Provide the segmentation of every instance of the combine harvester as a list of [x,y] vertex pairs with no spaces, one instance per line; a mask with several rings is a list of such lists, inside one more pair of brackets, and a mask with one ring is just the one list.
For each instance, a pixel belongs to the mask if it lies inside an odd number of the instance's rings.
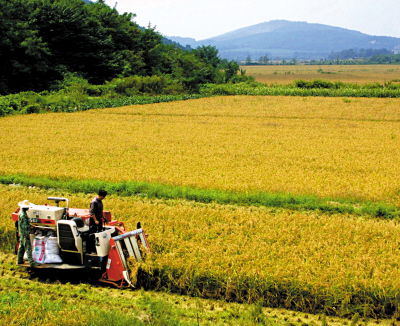
[[[112,284],[120,288],[133,286],[130,280],[127,265],[127,259],[132,256],[140,263],[143,258],[143,251],[150,252],[147,236],[141,227],[139,222],[135,231],[126,232],[124,222],[112,221],[110,211],[102,211],[108,222],[103,231],[98,233],[91,233],[88,226],[90,215],[88,209],[69,208],[69,202],[68,198],[48,197],[48,200],[53,200],[57,206],[31,204],[27,213],[32,227],[31,238],[34,243],[42,241],[41,247],[31,245],[34,250],[34,259],[41,264],[33,268],[37,269],[49,268],[71,270],[84,268],[101,271],[101,277],[99,281]],[[15,222],[17,240],[16,253],[19,245],[18,220],[19,207],[11,216]],[[19,264],[18,266],[31,267],[25,260],[24,264]],[[66,202],[66,207],[60,207],[59,202]]]

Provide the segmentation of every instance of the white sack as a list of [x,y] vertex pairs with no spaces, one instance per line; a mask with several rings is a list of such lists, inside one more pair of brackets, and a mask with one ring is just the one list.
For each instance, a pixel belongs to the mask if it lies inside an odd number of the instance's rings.
[[44,262],[45,264],[56,263],[62,263],[62,260],[60,256],[55,254],[46,254],[45,257]]
[[34,247],[32,256],[33,256],[34,261],[40,264],[43,264],[44,262],[45,246],[45,242],[43,237],[36,237],[34,240]]
[[51,263],[61,263],[62,261],[61,257],[59,255],[59,248],[57,240],[57,237],[47,237],[45,243],[45,256],[44,263],[48,264]]
[[58,244],[57,239],[56,237],[49,237],[48,239],[47,237],[45,244],[45,248],[46,254],[52,254],[59,255],[59,248]]

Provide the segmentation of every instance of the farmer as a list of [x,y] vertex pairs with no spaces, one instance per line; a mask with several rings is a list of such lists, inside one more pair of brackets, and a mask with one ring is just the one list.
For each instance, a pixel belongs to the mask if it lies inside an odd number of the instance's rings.
[[34,261],[32,255],[32,249],[30,239],[30,235],[31,227],[30,222],[27,215],[27,212],[32,204],[28,200],[24,200],[18,204],[20,208],[18,220],[18,227],[20,238],[18,253],[17,260],[17,264],[23,264],[24,262],[23,258],[25,251],[27,254],[28,260],[31,267],[40,265]]
[[100,232],[103,230],[103,222],[106,223],[106,219],[103,215],[103,205],[102,200],[106,197],[107,193],[108,192],[104,190],[100,190],[95,198],[91,201],[89,213],[90,213],[89,227],[91,231],[95,233]]

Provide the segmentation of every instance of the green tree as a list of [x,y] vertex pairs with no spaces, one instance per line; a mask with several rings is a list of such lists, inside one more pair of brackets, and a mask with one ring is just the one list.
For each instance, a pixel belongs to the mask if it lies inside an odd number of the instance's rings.
[[172,75],[176,80],[180,80],[187,91],[192,92],[198,92],[200,84],[205,84],[211,82],[214,77],[214,71],[210,68],[211,66],[199,61],[195,54],[187,52],[180,51],[176,51],[174,55],[172,66]]
[[110,8],[101,0],[87,4],[80,0],[0,0],[0,57],[2,64],[0,68],[0,90],[2,94],[24,90],[33,90],[38,91],[49,87],[54,81],[63,79],[63,75],[68,72],[75,72],[92,83],[100,83],[118,76],[163,74],[171,72],[171,65],[161,40],[161,36],[150,27],[142,30],[131,20],[136,16],[131,13],[119,14],[115,8]]
[[80,0],[35,0],[36,7],[30,18],[38,26],[39,34],[48,45],[51,53],[51,60],[50,65],[53,71],[54,78],[48,77],[52,79],[57,78],[66,71],[79,73],[93,83],[101,83],[114,77],[123,71],[126,64],[127,50],[138,50],[140,30],[130,20],[135,16],[131,14],[119,15],[116,9],[110,8],[101,1],[87,5]]
[[207,83],[213,83],[217,82],[220,75],[219,73],[219,69],[221,61],[218,55],[218,50],[213,46],[201,46],[191,51],[199,61],[205,64],[208,70],[207,77]]
[[240,69],[239,64],[235,61],[234,60],[228,61],[225,58],[222,62],[222,67],[225,71],[225,81],[228,82],[232,80],[237,74]]
[[248,55],[245,62],[247,64],[251,64],[252,60],[250,55]]
[[23,90],[40,90],[43,86],[48,66],[49,50],[47,45],[43,40],[36,29],[30,25],[29,18],[29,13],[33,10],[33,6],[32,2],[21,0],[1,0],[0,6],[0,94],[14,93]]
[[87,3],[81,0],[0,0],[0,93],[4,94],[28,90],[40,91],[51,87],[56,88],[60,81],[70,74],[84,79],[93,84],[100,84],[115,77],[144,76],[164,76],[170,82],[181,84],[189,91],[196,91],[200,84],[216,82],[230,81],[237,73],[239,66],[234,61],[221,68],[221,61],[218,56],[218,50],[211,46],[201,46],[191,52],[179,48],[174,44],[165,45],[162,41],[162,36],[156,32],[154,27],[140,28],[133,20],[135,15],[131,13],[119,14],[117,10],[106,5],[104,0]]
[[193,50],[192,51],[198,59],[207,64],[210,64],[213,68],[217,69],[220,63],[220,59],[218,56],[218,49],[214,46],[206,46],[202,45],[204,46],[200,46]]
[[164,58],[162,53],[166,50],[166,46],[162,45],[162,36],[155,32],[155,27],[151,27],[150,25],[145,29],[144,29],[140,35],[140,50],[142,54],[144,65],[139,74],[143,76],[148,76],[166,73],[170,72],[170,69],[164,65]]

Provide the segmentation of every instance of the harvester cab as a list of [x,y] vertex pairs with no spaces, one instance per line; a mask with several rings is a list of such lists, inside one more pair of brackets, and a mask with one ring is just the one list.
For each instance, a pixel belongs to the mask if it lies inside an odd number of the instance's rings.
[[[90,213],[88,209],[70,208],[68,198],[48,197],[48,200],[54,201],[56,205],[37,205],[31,204],[27,213],[32,227],[31,238],[34,260],[39,264],[36,268],[73,269],[86,268],[101,271],[101,282],[110,283],[119,287],[127,287],[132,286],[128,271],[128,260],[130,256],[140,263],[143,259],[143,254],[151,250],[145,233],[139,222],[136,230],[127,233],[123,222],[111,220],[111,213],[103,210],[103,215],[107,219],[107,223],[101,232],[92,232],[89,226]],[[19,207],[11,216],[15,222],[17,243],[16,253],[19,245],[18,220]],[[25,262],[19,266],[29,267],[29,263]],[[65,207],[60,207],[59,202],[66,202]]]

